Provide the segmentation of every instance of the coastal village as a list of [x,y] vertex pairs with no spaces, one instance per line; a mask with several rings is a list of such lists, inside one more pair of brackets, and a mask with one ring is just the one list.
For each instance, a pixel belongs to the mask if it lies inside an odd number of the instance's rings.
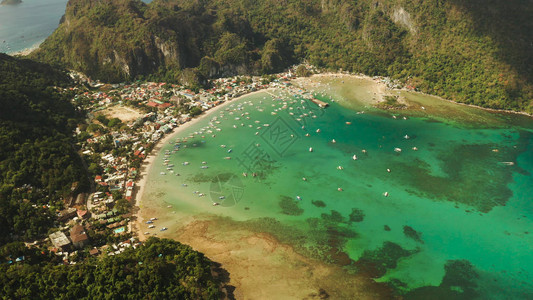
[[[180,85],[150,82],[139,82],[127,84],[105,84],[91,80],[78,73],[72,73],[71,77],[88,88],[82,89],[78,87],[66,89],[62,92],[75,92],[75,96],[72,100],[81,110],[87,113],[87,123],[78,127],[76,133],[81,154],[90,173],[95,175],[90,180],[92,194],[80,193],[65,200],[65,208],[58,213],[57,220],[60,225],[59,230],[50,234],[45,240],[27,243],[27,247],[49,245],[49,250],[60,256],[65,264],[74,264],[84,257],[103,254],[116,255],[131,247],[136,247],[141,244],[136,238],[133,226],[135,204],[136,184],[143,161],[161,138],[198,115],[222,103],[251,92],[272,87],[287,87],[291,85],[290,81],[295,78],[296,66],[286,72],[266,77],[236,77],[216,79],[211,82],[212,88],[206,90],[202,89],[194,91]],[[312,65],[305,68],[314,71]],[[156,217],[146,223],[152,224]],[[16,261],[23,261],[23,256]]]
[[[61,92],[74,94],[72,101],[87,117],[86,122],[76,129],[79,151],[90,174],[91,193],[74,193],[76,187],[72,186],[73,194],[68,199],[64,199],[65,208],[57,213],[58,229],[43,240],[26,243],[27,247],[46,246],[67,264],[73,264],[87,256],[96,256],[101,254],[116,255],[131,247],[135,248],[141,244],[137,238],[134,226],[136,205],[135,198],[139,188],[135,185],[140,176],[140,170],[145,159],[160,140],[176,128],[208,110],[234,98],[259,90],[271,88],[287,88],[291,94],[298,93],[314,102],[321,107],[327,107],[327,103],[314,98],[311,93],[293,86],[291,81],[298,77],[321,72],[313,66],[305,64],[291,67],[287,72],[266,76],[240,76],[211,80],[212,88],[192,90],[184,86],[169,83],[141,82],[114,84],[105,84],[98,81],[93,81],[79,73],[74,72],[69,75],[79,83],[77,87],[65,88]],[[387,78],[373,78],[391,88],[397,88],[397,83]],[[154,226],[155,217],[147,221],[147,226]],[[23,261],[25,257],[20,257],[15,261]]]

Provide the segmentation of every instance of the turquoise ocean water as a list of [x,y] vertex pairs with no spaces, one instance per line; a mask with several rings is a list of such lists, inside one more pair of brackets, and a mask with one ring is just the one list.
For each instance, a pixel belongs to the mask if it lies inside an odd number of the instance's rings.
[[[248,228],[271,233],[281,241],[293,245],[300,253],[342,266],[348,271],[366,275],[380,282],[385,282],[409,299],[431,299],[439,296],[448,299],[528,299],[533,295],[533,242],[531,236],[533,208],[533,122],[529,118],[490,113],[493,123],[472,121],[464,124],[459,121],[399,112],[390,113],[351,105],[348,109],[324,96],[332,105],[325,110],[308,101],[277,89],[275,96],[264,92],[239,100],[176,136],[175,143],[165,145],[150,173],[147,190],[158,191],[160,200],[189,215],[210,214],[229,217]],[[485,111],[469,108],[471,114],[487,115]]]
[[10,54],[38,46],[45,39],[58,27],[61,17],[65,12],[66,4],[69,0],[23,0],[23,2],[17,5],[8,5],[0,6],[0,52]]

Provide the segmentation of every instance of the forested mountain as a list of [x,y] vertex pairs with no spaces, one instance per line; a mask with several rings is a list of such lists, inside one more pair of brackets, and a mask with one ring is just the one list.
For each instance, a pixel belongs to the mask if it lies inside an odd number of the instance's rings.
[[25,240],[45,235],[56,219],[55,211],[62,208],[63,199],[87,188],[87,178],[80,159],[74,148],[73,130],[83,116],[71,105],[67,95],[60,94],[54,87],[69,85],[69,78],[66,74],[47,65],[27,60],[16,59],[4,54],[0,54],[0,234],[0,245],[13,240],[16,235]]
[[37,252],[33,253],[22,245],[18,253],[14,247],[10,248],[11,254],[26,255],[26,260],[32,262],[18,263],[10,266],[4,263],[0,264],[0,299],[219,299],[219,288],[211,272],[211,261],[202,254],[191,249],[190,247],[171,240],[152,238],[136,249],[130,248],[117,256],[109,256],[105,255],[99,258],[89,258],[86,262],[73,265],[62,265],[61,257],[50,254],[47,258],[45,253]]
[[121,81],[140,77],[193,82],[209,77],[247,73],[258,74],[277,71],[294,62],[306,60],[315,65],[335,70],[340,69],[374,75],[391,76],[423,91],[458,101],[489,107],[533,111],[533,10],[533,2],[518,0],[448,0],[267,0],[263,1],[241,0],[154,0],[150,5],[137,0],[69,0],[63,22],[32,56],[43,61],[61,64],[107,81]]

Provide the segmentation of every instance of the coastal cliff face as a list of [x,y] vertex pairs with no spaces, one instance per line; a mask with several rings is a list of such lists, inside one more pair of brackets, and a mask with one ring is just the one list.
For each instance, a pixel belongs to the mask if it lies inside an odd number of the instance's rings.
[[137,0],[69,0],[62,25],[31,56],[44,61],[60,64],[86,73],[93,77],[109,81],[119,81],[139,78],[178,81],[182,80],[185,68],[199,79],[240,74],[259,74],[279,71],[290,64],[304,60],[318,66],[336,70],[340,69],[372,75],[390,76],[420,90],[461,102],[489,107],[533,111],[533,38],[530,34],[533,30],[533,6],[530,1],[510,0],[472,1],[454,0],[450,1],[364,0],[359,1],[333,0],[267,0],[263,1],[241,0],[154,0],[150,5]]

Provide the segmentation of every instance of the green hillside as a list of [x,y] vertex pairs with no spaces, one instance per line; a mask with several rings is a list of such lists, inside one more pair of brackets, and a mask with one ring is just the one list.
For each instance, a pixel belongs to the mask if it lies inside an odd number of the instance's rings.
[[64,86],[70,82],[67,75],[46,65],[28,60],[16,59],[0,53],[0,236],[0,246],[15,239],[31,240],[46,234],[56,218],[55,211],[62,208],[64,199],[87,188],[88,182],[81,160],[73,147],[75,142],[72,133],[76,125],[81,119],[81,115],[72,105],[67,96],[58,93],[54,86]]
[[85,262],[72,265],[61,265],[61,258],[49,253],[47,258],[45,253],[22,248],[17,252],[14,246],[10,249],[13,255],[25,255],[27,261],[31,259],[31,262],[8,265],[4,263],[0,264],[0,299],[220,299],[218,286],[211,272],[211,261],[202,254],[193,250],[188,246],[166,239],[159,239],[152,237],[143,245],[136,249],[130,248],[117,256],[110,256],[104,255],[100,258],[88,258]]
[[93,77],[109,81],[118,81],[140,78],[193,82],[201,82],[203,78],[240,74],[260,74],[278,71],[293,63],[305,60],[320,67],[335,70],[340,69],[372,75],[390,76],[422,91],[457,101],[488,107],[528,111],[533,112],[533,21],[533,6],[530,1],[510,0],[470,1],[454,0],[450,1],[366,0],[353,1],[337,0],[267,0],[263,1],[241,0],[156,0],[147,5],[138,0],[70,0],[63,22],[32,56],[43,61],[60,64],[86,73]]

